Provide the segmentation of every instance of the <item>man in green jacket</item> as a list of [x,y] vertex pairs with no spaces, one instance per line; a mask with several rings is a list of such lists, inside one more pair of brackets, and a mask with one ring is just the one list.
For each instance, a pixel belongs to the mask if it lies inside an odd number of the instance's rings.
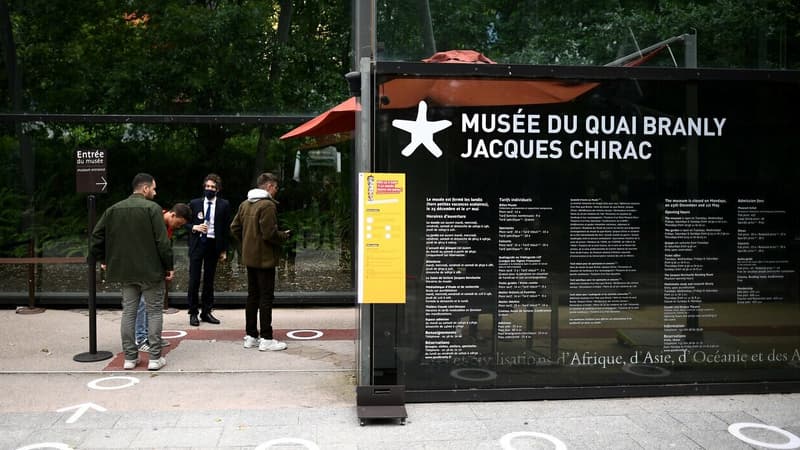
[[[286,349],[286,344],[274,339],[272,325],[272,306],[274,297],[275,277],[280,251],[280,245],[290,237],[290,230],[281,231],[278,228],[275,196],[278,190],[278,178],[270,173],[262,173],[257,180],[257,188],[249,190],[247,200],[242,202],[230,226],[231,233],[242,245],[241,260],[247,268],[248,284],[248,295],[245,306],[246,332],[244,339],[244,348],[251,348],[257,345],[260,351],[274,351]],[[261,328],[259,333],[258,320]]]
[[172,280],[174,274],[173,255],[160,207],[152,200],[156,194],[156,182],[150,174],[140,173],[135,176],[132,183],[133,193],[126,199],[116,203],[105,211],[93,230],[91,251],[98,261],[107,266],[106,280],[121,283],[123,310],[121,328],[122,345],[125,356],[124,370],[134,369],[139,362],[138,351],[135,341],[135,318],[140,296],[144,295],[148,320],[148,335],[150,350],[149,370],[160,370],[167,362],[161,354],[161,339],[163,316],[161,300],[164,280]]

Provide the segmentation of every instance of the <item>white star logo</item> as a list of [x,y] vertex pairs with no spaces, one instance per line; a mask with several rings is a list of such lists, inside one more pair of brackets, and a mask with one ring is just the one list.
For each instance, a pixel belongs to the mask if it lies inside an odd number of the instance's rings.
[[402,155],[408,157],[422,144],[437,158],[441,157],[443,152],[433,140],[433,135],[438,132],[452,125],[452,122],[448,120],[442,120],[430,122],[427,119],[427,105],[425,101],[420,101],[416,120],[402,120],[396,119],[391,122],[394,127],[411,133],[411,141],[401,152]]

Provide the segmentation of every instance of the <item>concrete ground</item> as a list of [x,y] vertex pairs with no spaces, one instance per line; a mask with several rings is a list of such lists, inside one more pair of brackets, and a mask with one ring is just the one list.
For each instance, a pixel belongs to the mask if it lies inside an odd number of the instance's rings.
[[277,308],[274,317],[275,335],[289,344],[283,352],[264,352],[242,348],[244,312],[240,309],[214,311],[223,324],[189,327],[186,311],[165,315],[164,335],[172,344],[164,354],[169,364],[159,372],[149,372],[141,365],[134,371],[123,371],[119,332],[120,310],[100,310],[97,314],[97,352],[111,352],[111,358],[95,362],[75,362],[72,357],[89,352],[89,317],[85,310],[47,310],[40,314],[17,314],[12,310],[0,310],[0,449],[109,449],[114,448],[317,449],[703,449],[800,448],[800,394],[781,394],[510,402],[407,404],[407,425],[394,421],[373,422],[360,427],[355,406],[356,309],[348,307],[330,308]]

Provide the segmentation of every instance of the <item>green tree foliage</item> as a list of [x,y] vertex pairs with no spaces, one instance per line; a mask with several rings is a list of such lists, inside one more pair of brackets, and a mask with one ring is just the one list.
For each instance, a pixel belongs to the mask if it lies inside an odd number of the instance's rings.
[[[11,11],[19,58],[23,65],[27,110],[51,113],[136,114],[204,114],[281,113],[288,104],[290,110],[308,111],[308,101],[321,106],[346,93],[346,86],[340,76],[348,70],[349,32],[349,12],[345,1],[297,1],[292,2],[151,0],[125,1],[99,0],[81,3],[80,8],[68,0],[27,0],[13,5]],[[282,2],[293,9],[287,42],[279,42],[277,33]],[[270,77],[273,66],[280,66],[286,74],[276,85]]]
[[[3,49],[6,57],[12,44],[22,78],[19,112],[67,114],[226,115],[251,114],[317,113],[348,96],[342,75],[349,70],[349,13],[346,1],[262,0],[94,0],[77,3],[64,0],[1,0],[10,20],[2,27],[15,39]],[[109,151],[109,194],[98,196],[98,211],[130,193],[129,180],[139,171],[153,172],[159,183],[158,202],[167,205],[197,196],[203,175],[212,171],[222,174],[227,197],[237,202],[252,185],[253,174],[267,169],[291,175],[295,144],[277,141],[288,126],[259,126],[216,123],[172,124],[161,125],[141,123],[111,124],[28,123],[23,130],[32,140],[35,154],[36,192],[27,200],[19,177],[12,177],[13,190],[3,194],[19,214],[3,218],[4,240],[3,248],[12,240],[18,244],[26,236],[36,240],[36,248],[43,248],[39,241],[56,238],[53,233],[74,236],[85,232],[85,195],[75,194],[74,149],[79,148],[103,148]],[[20,160],[13,123],[4,123],[0,159],[4,173],[19,174]],[[6,59],[0,72],[6,78],[0,89],[3,110],[14,111]],[[20,215],[28,209],[28,220]]]
[[295,11],[288,43],[277,51],[273,64],[281,64],[283,76],[279,85],[275,86],[281,97],[283,111],[290,112],[323,111],[342,101],[348,97],[347,85],[342,76],[350,70],[350,32],[351,24],[349,0],[309,0],[295,2]]

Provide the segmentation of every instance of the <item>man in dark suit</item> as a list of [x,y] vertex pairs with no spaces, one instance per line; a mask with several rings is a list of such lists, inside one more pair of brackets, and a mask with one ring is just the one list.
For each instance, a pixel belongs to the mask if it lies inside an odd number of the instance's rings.
[[[214,279],[218,261],[226,261],[228,246],[228,233],[231,220],[231,211],[229,202],[218,195],[222,185],[221,179],[217,174],[211,173],[205,177],[203,185],[204,191],[204,197],[193,199],[189,204],[192,214],[192,221],[185,226],[191,230],[189,237],[189,278],[187,299],[189,307],[190,326],[199,326],[201,320],[213,324],[220,324],[219,320],[212,315],[214,303]],[[200,310],[198,297],[200,286],[201,271],[202,273],[202,305]]]

